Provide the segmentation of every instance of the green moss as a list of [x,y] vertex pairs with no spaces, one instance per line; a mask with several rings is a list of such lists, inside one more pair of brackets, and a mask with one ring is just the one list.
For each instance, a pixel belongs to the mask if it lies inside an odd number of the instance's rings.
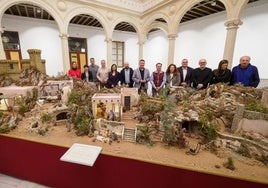
[[81,106],[82,104],[81,98],[82,98],[83,93],[81,91],[74,89],[73,89],[69,95],[68,98],[68,104],[69,104],[73,103],[78,105]]
[[161,115],[161,122],[163,123],[164,133],[164,138],[163,140],[165,144],[170,145],[177,145],[178,143],[177,137],[176,137],[175,133],[172,128],[174,120],[173,114],[175,106],[175,99],[170,97],[168,98],[167,98],[164,106],[164,110],[162,114]]
[[26,105],[21,103],[19,106],[18,113],[23,116],[25,116],[25,113],[29,111],[29,109]]
[[82,119],[79,123],[75,125],[76,133],[75,131],[76,135],[81,136],[90,134],[89,133],[89,131],[90,119],[85,117],[82,117]]
[[230,157],[226,160],[228,161],[224,163],[223,166],[228,169],[232,170],[236,170],[235,169],[234,163],[232,157]]
[[41,119],[42,123],[46,122],[50,122],[52,118],[52,116],[51,115],[47,113],[43,113],[41,117]]
[[250,102],[245,105],[245,109],[250,111],[254,111],[268,114],[268,108],[265,108],[260,102],[256,101],[252,101]]
[[144,126],[138,126],[137,128],[138,132],[137,130],[137,135],[136,139],[138,143],[143,144],[144,144],[152,146],[153,144],[153,143],[150,138],[151,133],[148,126],[146,125]]
[[0,128],[0,133],[6,133],[10,132],[11,129],[10,128],[8,123],[5,123],[1,125]]

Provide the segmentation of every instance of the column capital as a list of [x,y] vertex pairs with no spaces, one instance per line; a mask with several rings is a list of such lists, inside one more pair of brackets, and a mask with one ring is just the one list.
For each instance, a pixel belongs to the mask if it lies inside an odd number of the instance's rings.
[[137,44],[140,45],[144,45],[145,41],[138,41]]
[[236,29],[240,26],[238,25],[242,25],[244,23],[239,19],[234,19],[230,20],[228,20],[223,24],[227,27],[227,31],[229,29]]
[[109,43],[112,42],[112,38],[110,38],[106,37],[105,40],[105,42]]
[[70,36],[66,33],[60,33],[59,36],[61,39],[66,39]]
[[178,36],[178,34],[168,34],[167,36],[169,40],[175,40]]

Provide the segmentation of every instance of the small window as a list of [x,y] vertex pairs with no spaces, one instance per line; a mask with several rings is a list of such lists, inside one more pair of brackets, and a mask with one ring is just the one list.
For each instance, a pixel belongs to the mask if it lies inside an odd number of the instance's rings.
[[74,52],[87,52],[87,43],[86,38],[79,38],[73,37],[69,37],[68,39],[69,51]]
[[117,41],[113,41],[112,44],[112,60],[113,64],[115,64],[119,67],[123,67],[124,57],[124,42]]
[[4,33],[2,33],[2,42],[5,50],[20,50],[19,36],[18,32],[12,31],[4,31]]

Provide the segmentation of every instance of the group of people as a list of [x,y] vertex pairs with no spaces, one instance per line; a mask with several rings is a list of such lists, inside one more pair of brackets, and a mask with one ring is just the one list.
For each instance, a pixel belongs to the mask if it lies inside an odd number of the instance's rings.
[[207,63],[206,59],[199,59],[199,67],[194,69],[188,66],[188,59],[183,59],[179,68],[174,64],[169,65],[166,71],[163,71],[161,62],[156,64],[156,69],[151,75],[149,69],[145,68],[145,60],[139,60],[139,67],[133,70],[130,66],[128,62],[124,62],[124,66],[120,72],[117,69],[117,65],[113,64],[110,70],[107,69],[105,60],[101,60],[101,67],[95,64],[95,59],[90,57],[90,65],[85,65],[83,74],[77,67],[76,61],[72,63],[72,67],[68,72],[69,76],[75,77],[83,80],[87,82],[98,82],[102,88],[103,87],[114,88],[120,84],[127,87],[137,87],[140,94],[142,91],[146,93],[148,89],[148,83],[152,84],[152,95],[154,96],[158,95],[161,89],[165,87],[176,87],[180,86],[185,87],[192,87],[197,90],[207,88],[209,85],[221,82],[229,85],[240,84],[244,86],[257,87],[260,81],[258,70],[256,66],[251,65],[249,56],[241,56],[239,65],[235,66],[232,70],[228,69],[228,60],[223,59],[219,63],[218,68],[212,71],[212,69],[207,67]]

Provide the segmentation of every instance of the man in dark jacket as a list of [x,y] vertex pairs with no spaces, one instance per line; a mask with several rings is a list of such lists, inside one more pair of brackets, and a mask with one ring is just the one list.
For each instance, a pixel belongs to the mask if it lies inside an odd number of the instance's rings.
[[244,86],[246,86],[257,87],[260,81],[260,80],[257,67],[254,66],[250,64],[250,62],[251,58],[248,56],[242,56],[240,59],[240,64],[232,69],[231,84],[231,85],[236,84],[241,84]]
[[183,59],[180,67],[178,67],[178,70],[180,74],[181,80],[181,81],[180,85],[185,87],[190,86],[191,86],[192,82],[192,74],[193,68],[192,68],[188,66],[188,61],[187,59]]
[[206,67],[207,62],[206,59],[200,59],[199,61],[199,65],[200,67],[193,70],[192,75],[193,87],[196,89],[206,89],[209,84],[212,78],[212,71],[211,69]]
[[120,72],[121,77],[120,82],[121,80],[121,85],[125,85],[124,86],[132,88],[133,86],[133,82],[132,78],[133,74],[133,69],[129,67],[129,63],[128,62],[124,62],[124,67]]

